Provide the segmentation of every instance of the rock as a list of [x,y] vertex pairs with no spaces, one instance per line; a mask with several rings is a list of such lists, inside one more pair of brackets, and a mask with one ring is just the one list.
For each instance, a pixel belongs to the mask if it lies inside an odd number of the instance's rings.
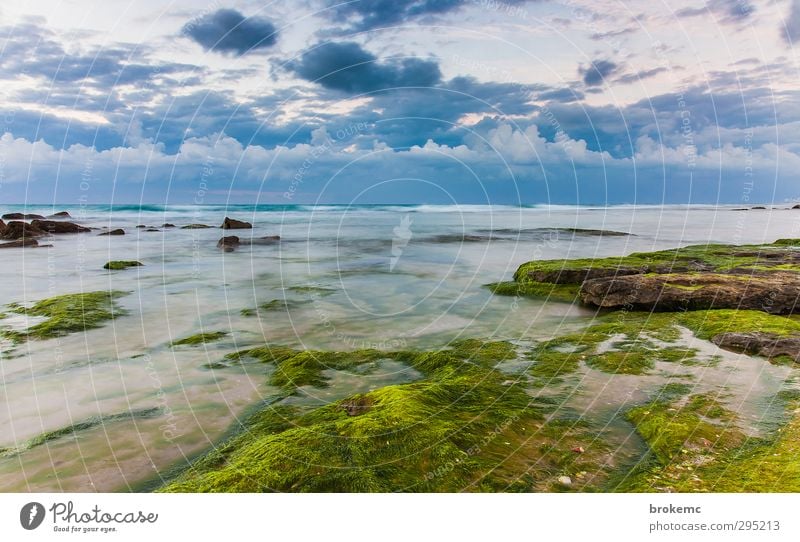
[[766,210],[766,207],[764,206],[755,206],[750,209],[757,210]]
[[45,235],[45,232],[27,223],[19,221],[12,221],[5,225],[5,226],[0,234],[0,238],[10,240],[39,237]]
[[795,210],[800,210],[800,204],[797,204],[795,205],[790,209]]
[[220,239],[217,244],[217,247],[220,248],[226,252],[232,252],[236,247],[240,246],[241,242],[239,236],[225,236]]
[[125,235],[125,231],[122,229],[117,228],[106,232],[100,233],[99,236],[114,236]]
[[363,396],[358,397],[343,401],[340,406],[347,414],[349,416],[357,416],[366,413],[372,406],[370,401]]
[[0,249],[9,248],[13,248],[32,247],[39,246],[38,241],[32,238],[25,238],[17,240],[0,244]]
[[796,363],[800,363],[800,336],[783,336],[772,333],[758,332],[741,333],[737,332],[719,333],[711,338],[712,342],[723,348],[739,352],[771,358],[782,356],[787,356],[793,359]]
[[40,219],[44,219],[45,217],[41,215],[35,214],[11,213],[2,215],[2,218],[8,220],[27,220]]
[[155,228],[147,228],[143,231],[148,232],[159,232],[162,230]]
[[279,242],[281,238],[277,236],[269,236],[258,238],[252,239],[249,244],[264,245],[268,245],[275,244]]
[[532,281],[556,284],[579,284],[586,280],[598,278],[641,274],[647,271],[640,268],[632,268],[617,267],[613,268],[592,268],[570,269],[563,269],[539,271],[531,271],[527,275]]
[[582,446],[578,446],[573,448],[572,449],[573,452],[581,454],[585,452],[585,450]]
[[734,208],[733,211],[748,211],[751,209],[745,208]]
[[91,231],[91,229],[71,222],[67,222],[48,220],[34,220],[30,223],[32,227],[53,234],[82,233]]
[[165,223],[160,226],[163,228],[173,228],[176,226],[173,224],[169,223]]
[[0,236],[5,231],[6,227],[6,226],[5,222],[1,219],[0,220]]
[[250,223],[237,220],[227,217],[226,216],[221,227],[223,229],[252,229],[252,224]]
[[137,225],[136,228],[139,229],[144,229],[148,227],[145,225]]
[[568,476],[559,476],[557,480],[560,484],[568,486],[572,484],[572,479]]
[[132,267],[136,267],[144,265],[140,261],[124,260],[118,260],[116,261],[110,261],[105,264],[102,268],[109,270],[123,270]]
[[800,273],[774,271],[762,275],[706,273],[681,273],[646,275],[642,274],[590,279],[583,283],[580,290],[580,297],[584,303],[606,308],[628,308],[636,310],[675,311],[733,308],[758,310],[773,314],[789,314],[800,311]]
[[181,229],[206,229],[213,228],[213,226],[211,226],[203,224],[187,224],[189,225],[182,226]]
[[70,214],[66,211],[62,211],[48,216],[47,218],[54,219],[68,219],[72,218]]

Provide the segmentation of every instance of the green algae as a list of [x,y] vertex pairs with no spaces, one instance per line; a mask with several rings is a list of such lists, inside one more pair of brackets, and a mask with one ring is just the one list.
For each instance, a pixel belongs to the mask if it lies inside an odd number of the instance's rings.
[[17,303],[8,304],[8,308],[13,312],[29,316],[47,318],[23,331],[7,330],[2,332],[3,336],[15,342],[23,342],[30,339],[43,340],[66,335],[70,333],[84,331],[100,327],[106,321],[128,313],[117,305],[116,300],[130,292],[113,291],[100,291],[61,295],[39,301],[27,308]]
[[484,285],[496,295],[519,297],[524,297],[569,303],[575,302],[579,300],[579,291],[580,289],[578,285],[545,283],[532,281],[524,282],[505,282],[493,283]]
[[138,419],[147,419],[154,418],[163,414],[163,409],[159,407],[137,410],[112,414],[95,416],[59,429],[42,433],[28,440],[17,446],[0,448],[0,457],[13,457],[38,446],[46,444],[52,441],[71,436],[76,437],[79,432],[119,421],[132,421]]
[[217,341],[227,336],[229,333],[222,331],[218,331],[214,332],[205,332],[192,335],[172,342],[171,346],[199,345]]
[[136,267],[144,265],[140,262],[136,261],[118,260],[120,261],[110,261],[104,264],[103,268],[109,270],[123,270],[132,267]]
[[[736,416],[709,396],[693,396],[682,406],[666,403],[656,403],[637,408],[628,413],[628,418],[635,423],[637,430],[647,441],[656,460],[631,471],[614,489],[618,491],[639,492],[796,492],[800,491],[800,417],[795,413],[788,423],[766,438],[746,438],[735,425]],[[789,410],[798,406],[794,393],[779,399],[787,401]]]
[[591,441],[589,428],[579,422],[547,418],[556,406],[529,396],[520,384],[508,382],[504,374],[494,368],[500,361],[517,358],[517,347],[507,342],[458,341],[445,350],[384,352],[332,353],[302,352],[267,346],[237,353],[230,358],[263,360],[268,363],[309,368],[312,381],[319,375],[315,367],[321,363],[346,367],[380,356],[403,361],[424,374],[422,381],[388,386],[316,408],[303,408],[276,403],[259,410],[241,429],[239,433],[196,462],[160,491],[326,491],[349,492],[425,491],[519,491],[546,490],[555,487],[559,474],[576,475],[576,488],[589,487],[596,482],[589,477],[579,482],[581,472],[601,472],[599,457],[609,451],[600,443],[580,455],[571,450],[577,443]]
[[262,312],[288,311],[289,310],[300,306],[306,303],[305,301],[301,301],[280,299],[273,299],[273,300],[260,304],[255,308],[246,308],[241,310],[240,315],[247,317],[254,316]]

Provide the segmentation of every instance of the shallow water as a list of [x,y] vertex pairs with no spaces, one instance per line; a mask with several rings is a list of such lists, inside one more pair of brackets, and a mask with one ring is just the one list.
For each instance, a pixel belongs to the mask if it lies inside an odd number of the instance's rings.
[[[567,304],[494,296],[481,285],[511,278],[518,265],[531,259],[597,257],[711,242],[759,243],[800,236],[800,210],[734,212],[728,208],[691,207],[535,208],[464,206],[281,207],[159,206],[145,208],[66,207],[76,220],[91,227],[122,227],[126,236],[68,235],[54,237],[50,248],[6,250],[0,272],[0,303],[29,302],[65,293],[111,289],[130,291],[119,302],[129,313],[95,330],[44,341],[30,341],[12,350],[1,344],[0,447],[14,447],[37,435],[97,416],[157,407],[166,413],[154,419],[119,420],[0,459],[0,490],[126,490],[215,443],[251,405],[278,393],[265,384],[264,368],[209,370],[202,367],[229,352],[266,341],[301,348],[348,350],[359,348],[437,348],[456,338],[489,337],[528,343],[562,334],[586,324],[593,313]],[[657,367],[665,376],[643,382],[642,378],[585,371],[576,380],[564,408],[598,420],[619,433],[621,447],[630,437],[629,428],[613,425],[622,406],[641,401],[667,379],[670,369],[694,375],[699,390],[708,382],[728,388],[730,404],[746,414],[752,434],[776,416],[770,398],[796,376],[791,369],[771,366],[764,360],[723,353],[723,361],[712,367]],[[413,369],[385,362],[368,374],[335,374],[330,389],[306,390],[295,400],[322,403],[379,386],[416,379]],[[218,226],[225,215],[254,223],[254,229],[225,232],[245,238],[281,235],[280,244],[244,246],[229,254],[216,249],[220,229],[142,231],[137,225],[205,223]],[[192,347],[170,347],[170,342],[201,331],[226,331],[230,335],[218,342]],[[256,317],[239,313],[275,299],[297,301],[287,310],[261,310]],[[111,259],[140,260],[143,267],[111,272],[101,269]],[[575,234],[557,228],[626,231],[630,236]],[[25,212],[45,214],[65,209],[29,206]],[[713,344],[702,345],[705,355],[719,354]],[[333,292],[291,290],[308,285]],[[19,211],[20,207],[0,206],[0,213]],[[25,325],[6,318],[0,325]]]

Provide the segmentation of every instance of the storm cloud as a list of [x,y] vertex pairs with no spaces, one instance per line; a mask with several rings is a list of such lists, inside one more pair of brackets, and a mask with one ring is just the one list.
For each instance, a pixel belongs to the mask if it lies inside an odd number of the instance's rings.
[[206,50],[212,50],[222,53],[228,53],[236,55],[242,55],[255,50],[273,46],[277,40],[277,30],[273,23],[262,17],[246,17],[234,9],[221,9],[192,20],[183,27],[182,32],[199,44]]
[[437,62],[413,58],[395,58],[379,61],[376,56],[363,49],[359,44],[353,42],[335,43],[330,42],[321,44],[304,52],[299,60],[288,63],[287,68],[303,79],[317,83],[326,88],[351,93],[363,93],[392,88],[415,87],[427,87],[437,84],[442,78]]

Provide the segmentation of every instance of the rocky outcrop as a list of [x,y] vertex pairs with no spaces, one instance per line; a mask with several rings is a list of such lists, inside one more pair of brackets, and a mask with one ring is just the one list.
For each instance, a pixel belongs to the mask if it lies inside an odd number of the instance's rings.
[[787,356],[800,364],[800,336],[783,336],[772,333],[760,332],[741,333],[735,332],[719,333],[711,338],[712,342],[723,348],[752,355],[757,355],[769,358],[775,358],[781,356]]
[[45,217],[41,215],[35,214],[11,213],[8,213],[3,215],[2,214],[2,218],[8,220],[25,220],[40,219],[44,219]]
[[90,228],[82,226],[72,222],[48,220],[32,220],[30,224],[33,228],[52,234],[82,233],[91,231]]
[[12,221],[5,225],[5,226],[0,233],[0,239],[13,240],[33,238],[45,235],[47,233],[27,223],[19,221]]
[[788,314],[800,312],[800,274],[792,272],[776,272],[763,275],[744,275],[713,273],[644,274],[588,279],[582,285],[580,291],[581,300],[587,304],[605,308],[642,310],[675,311],[730,308],[758,310],[772,314]]
[[252,229],[252,224],[247,222],[241,221],[227,217],[226,216],[221,226],[222,229]]
[[52,219],[70,219],[72,218],[70,214],[66,211],[61,211],[63,212],[58,212],[48,216],[47,218]]
[[231,252],[241,244],[241,239],[237,236],[225,236],[220,239],[217,244],[217,247],[227,252]]
[[15,241],[0,243],[0,249],[11,248],[34,247],[39,246],[38,240],[31,238],[24,238]]
[[800,204],[797,204],[792,207],[793,210],[800,210]]
[[173,224],[169,223],[165,223],[160,226],[163,228],[173,228],[176,226]]
[[125,235],[125,231],[122,229],[119,228],[115,229],[98,234],[100,236],[116,236]]

